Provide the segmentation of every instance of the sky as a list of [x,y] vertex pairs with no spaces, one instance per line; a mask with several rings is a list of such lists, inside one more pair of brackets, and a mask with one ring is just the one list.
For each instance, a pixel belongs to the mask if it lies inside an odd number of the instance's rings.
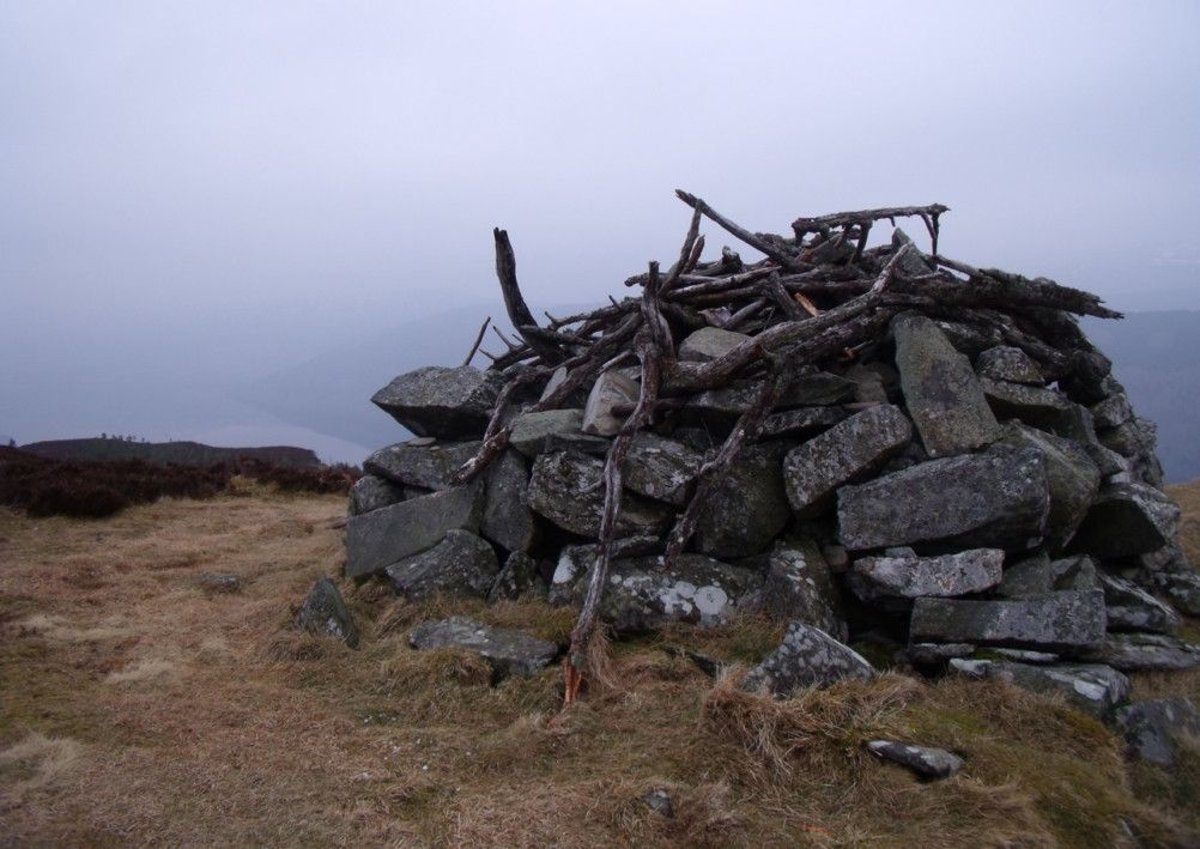
[[[673,260],[691,214],[672,194],[686,188],[752,230],[786,232],[794,217],[876,206],[944,202],[943,254],[1097,291],[1118,309],[1200,308],[1200,243],[1191,234],[1200,205],[1200,3],[1180,2],[646,2],[122,2],[10,0],[0,7],[0,435],[19,442],[117,432],[149,439],[305,441],[329,458],[350,459],[361,446],[307,432],[254,408],[237,389],[345,344],[466,304],[498,315],[491,228],[507,228],[532,307],[601,302],[650,259]],[[729,239],[708,225],[713,251]]]

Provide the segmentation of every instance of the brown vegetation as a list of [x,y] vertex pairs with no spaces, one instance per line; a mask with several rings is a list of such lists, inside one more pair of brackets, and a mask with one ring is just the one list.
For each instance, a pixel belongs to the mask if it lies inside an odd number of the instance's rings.
[[[531,602],[481,603],[440,599],[418,606],[396,600],[376,583],[341,586],[365,633],[360,652],[289,629],[290,612],[318,576],[338,573],[343,549],[331,523],[345,511],[342,497],[288,495],[260,490],[255,496],[163,501],[131,508],[104,523],[0,512],[0,830],[0,845],[33,846],[539,846],[1086,847],[1127,845],[1122,820],[1150,847],[1197,845],[1200,752],[1188,753],[1178,777],[1126,762],[1120,741],[1098,723],[1058,702],[994,682],[922,681],[889,674],[871,683],[850,682],[781,702],[735,689],[736,668],[715,683],[668,645],[682,641],[728,659],[750,661],[779,636],[772,624],[753,619],[692,638],[683,630],[609,647],[608,668],[582,700],[563,712],[558,671],[490,686],[490,669],[472,655],[450,650],[420,653],[406,647],[407,630],[423,618],[463,612],[496,624],[518,625],[562,644],[569,638],[574,612]],[[863,742],[877,736],[897,736],[954,749],[968,758],[963,774],[927,785],[865,753]],[[1200,675],[1140,679],[1141,693],[1200,693]],[[197,580],[211,571],[239,576],[241,591],[215,594]],[[674,802],[674,818],[658,815],[639,799],[653,788],[666,789]]]

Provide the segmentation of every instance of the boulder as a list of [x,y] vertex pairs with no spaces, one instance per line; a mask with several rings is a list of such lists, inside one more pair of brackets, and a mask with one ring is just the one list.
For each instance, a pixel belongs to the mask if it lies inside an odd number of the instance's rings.
[[1071,543],[1071,549],[1093,554],[1105,559],[1126,557],[1156,551],[1175,539],[1179,527],[1180,509],[1164,494],[1150,485],[1135,483],[1111,485],[1105,488],[1093,502]]
[[860,599],[869,602],[888,598],[949,597],[981,592],[994,586],[1001,581],[1004,552],[999,549],[969,549],[957,553],[930,557],[904,556],[865,557],[855,561],[847,577],[849,586]]
[[789,503],[797,515],[806,516],[821,512],[831,500],[838,487],[876,469],[912,439],[912,424],[899,408],[891,405],[879,405],[857,413],[789,452],[785,458],[783,468],[785,486]]
[[556,645],[518,630],[489,626],[467,617],[455,616],[447,619],[423,622],[409,634],[409,644],[413,649],[424,650],[451,647],[476,652],[490,663],[499,678],[509,675],[532,676],[551,664],[559,652]]
[[1006,598],[1021,598],[1045,595],[1054,591],[1099,589],[1100,585],[1095,562],[1087,555],[1078,555],[1053,561],[1043,552],[1020,561],[1006,568],[1001,582],[994,590],[995,595]]
[[345,541],[347,552],[346,577],[360,577],[379,572],[392,563],[437,545],[451,529],[479,530],[483,510],[483,487],[477,482],[469,485],[414,498],[364,514],[350,517],[347,523]]
[[384,568],[385,575],[397,593],[413,601],[426,599],[437,593],[481,597],[485,597],[493,586],[499,567],[495,552],[488,542],[468,531],[454,529],[447,531],[441,542],[429,549],[402,559]]
[[814,407],[800,407],[795,409],[774,413],[766,417],[760,432],[761,438],[768,439],[783,437],[808,437],[826,430],[846,418],[849,414],[843,407],[833,406],[816,406]]
[[1083,425],[1077,409],[1083,410],[1055,389],[981,378],[980,383],[983,393],[996,417],[1001,420],[1016,419],[1033,427],[1067,437],[1077,438]]
[[676,441],[643,431],[634,436],[622,467],[623,485],[631,491],[646,497],[678,506],[686,505],[694,480],[703,460],[700,453]]
[[896,343],[896,365],[906,406],[929,456],[938,457],[963,453],[991,443],[999,436],[999,426],[985,399],[977,378],[967,357],[955,350],[944,334],[932,320],[916,313],[903,313],[892,320],[891,327]]
[[1114,428],[1122,425],[1134,418],[1134,413],[1127,396],[1124,392],[1117,392],[1102,401],[1096,403],[1089,408],[1097,428]]
[[951,777],[960,771],[966,763],[962,758],[944,749],[887,740],[872,740],[867,743],[868,750],[877,757],[894,762],[906,767],[924,780],[939,780]]
[[529,473],[526,461],[518,452],[510,450],[505,452],[484,472],[485,490],[485,500],[480,532],[486,538],[510,552],[528,552],[536,541],[537,529],[533,514],[527,503],[527,492],[529,481]]
[[693,545],[697,551],[715,558],[739,558],[763,551],[787,526],[791,518],[780,463],[785,445],[765,443],[745,448],[735,463],[714,489],[707,504],[707,515],[694,536]]
[[365,474],[356,481],[350,489],[348,511],[350,515],[358,515],[397,503],[405,499],[406,495],[404,487],[383,478],[370,474]]
[[512,421],[509,444],[527,457],[533,457],[545,451],[549,437],[582,433],[583,421],[583,409],[557,409],[522,413]]
[[875,670],[862,656],[816,627],[800,622],[793,622],[789,626],[781,644],[760,663],[748,672],[739,685],[741,689],[751,692],[766,691],[778,697],[786,697],[803,688],[827,685],[846,678],[867,680],[875,676]]
[[1174,632],[1180,624],[1179,616],[1171,607],[1153,596],[1130,581],[1102,573],[1100,579],[1105,594],[1108,628],[1113,631],[1144,631],[1166,633]]
[[1194,571],[1174,573],[1170,572],[1153,574],[1152,580],[1156,590],[1168,598],[1173,606],[1189,616],[1200,617],[1200,575]]
[[357,648],[359,641],[359,634],[352,616],[343,599],[335,583],[328,577],[322,577],[312,587],[295,616],[295,626],[316,634],[330,636],[340,640],[351,648]]
[[454,368],[429,366],[399,375],[370,399],[415,435],[447,439],[477,438],[483,434],[504,381],[499,372],[479,370],[469,366]]
[[910,642],[969,642],[979,645],[1042,649],[1056,652],[1075,653],[1099,647],[1104,642],[1106,622],[1103,593],[1097,590],[1053,592],[1043,596],[1011,600],[968,600],[925,597],[915,600],[910,622]]
[[1168,769],[1175,765],[1180,739],[1185,735],[1200,737],[1200,711],[1190,699],[1184,698],[1143,700],[1118,709],[1113,718],[1114,724],[1134,752],[1144,760]]
[[1004,430],[1003,442],[1019,448],[1030,448],[1041,452],[1044,457],[1050,504],[1047,522],[1045,545],[1052,551],[1059,552],[1070,540],[1085,517],[1100,486],[1100,471],[1084,449],[1076,442],[1018,423],[1009,423]]
[[1119,671],[1101,664],[1034,665],[1004,661],[954,659],[950,661],[951,668],[968,677],[1006,680],[1028,690],[1046,695],[1061,694],[1072,705],[1098,718],[1104,719],[1119,705],[1127,699],[1131,689],[1129,679]]
[[761,607],[772,618],[783,621],[797,621],[814,626],[840,641],[847,640],[848,630],[843,615],[840,595],[834,583],[830,568],[819,547],[812,540],[778,541],[770,552],[738,562],[740,566],[753,569],[764,576]]
[[993,547],[1016,551],[1031,548],[1041,541],[1050,504],[1044,456],[1040,451],[996,445],[984,453],[931,460],[859,485],[843,486],[838,493],[839,540],[851,551],[938,540],[956,543],[964,547]]
[[1142,633],[1107,634],[1103,643],[1085,655],[1085,659],[1093,662],[1104,663],[1126,672],[1161,671],[1178,671],[1200,667],[1200,646],[1190,644],[1166,635]]
[[629,412],[617,413],[617,407],[626,407],[632,409],[639,396],[639,386],[637,382],[615,370],[610,369],[602,373],[594,383],[588,397],[584,410],[581,431],[586,434],[609,437],[614,436],[619,432],[627,417]]
[[1045,378],[1039,366],[1020,348],[1008,346],[997,346],[986,350],[979,354],[975,365],[977,374],[981,377],[1001,381],[1039,386],[1045,386]]
[[541,576],[538,563],[533,558],[521,551],[514,551],[509,554],[500,570],[497,574],[487,595],[487,601],[493,602],[503,599],[514,599],[531,594],[545,596],[547,588]]
[[[598,538],[605,496],[603,478],[604,460],[565,452],[539,455],[534,462],[527,493],[529,505],[535,512],[567,531],[594,539]],[[624,492],[617,524],[617,533],[625,535],[664,530],[670,520],[671,512],[668,507]]]
[[678,360],[688,362],[705,362],[717,359],[752,338],[748,335],[713,327],[703,327],[691,333],[678,345],[677,356]]
[[480,441],[460,442],[438,442],[425,439],[417,439],[388,446],[371,453],[364,462],[364,471],[401,485],[419,487],[430,490],[441,490],[450,488],[453,484],[452,480],[462,465],[475,456],[481,445]]

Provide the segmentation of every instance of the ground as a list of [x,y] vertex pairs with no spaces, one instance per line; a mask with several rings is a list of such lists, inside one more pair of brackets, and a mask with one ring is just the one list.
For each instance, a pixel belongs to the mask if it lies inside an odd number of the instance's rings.
[[[612,646],[609,675],[572,708],[561,712],[559,670],[494,686],[482,661],[453,651],[414,653],[404,641],[408,627],[426,617],[460,611],[562,641],[572,625],[572,612],[529,602],[490,607],[443,599],[417,607],[395,599],[379,585],[339,582],[365,633],[359,652],[290,629],[291,612],[318,576],[340,574],[342,498],[254,492],[210,501],[165,500],[103,520],[36,519],[0,511],[0,847],[251,846],[543,847],[658,846],[1081,847],[1126,846],[1192,846],[1200,844],[1200,754],[1189,750],[1176,776],[1128,761],[1119,740],[1098,723],[1062,704],[997,683],[917,680],[894,673],[781,702],[737,692],[729,679],[714,682],[669,647],[687,641],[724,657],[753,659],[781,635],[778,626],[755,619],[699,635],[681,631]],[[968,760],[962,775],[929,785],[865,753],[864,742],[882,735],[955,749]],[[1200,674],[1138,678],[1137,695],[1200,693]],[[204,588],[205,572],[237,575],[242,588],[232,594]],[[654,788],[666,789],[676,810],[668,819],[640,800]],[[1199,518],[1200,486],[1173,493]],[[1187,521],[1188,545],[1200,540],[1200,518]]]

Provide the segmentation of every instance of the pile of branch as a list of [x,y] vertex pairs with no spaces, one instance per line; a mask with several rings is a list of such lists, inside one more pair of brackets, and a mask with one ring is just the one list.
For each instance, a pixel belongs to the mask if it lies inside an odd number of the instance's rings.
[[[694,495],[664,543],[667,562],[682,552],[695,531],[706,501],[745,445],[752,442],[796,369],[852,360],[880,341],[893,315],[914,308],[1022,350],[1039,363],[1048,379],[1086,384],[1104,377],[1108,365],[1082,334],[1070,314],[1120,318],[1094,295],[1041,278],[1030,279],[992,269],[977,269],[939,254],[940,217],[949,209],[941,204],[864,210],[795,220],[790,237],[748,231],[688,192],[676,193],[694,212],[677,260],[663,276],[654,262],[645,273],[625,281],[626,287],[641,288],[641,297],[615,301],[592,311],[537,322],[520,291],[513,249],[505,230],[495,229],[496,267],[509,319],[519,339],[500,336],[508,349],[498,354],[483,353],[507,380],[478,452],[459,472],[460,483],[477,477],[508,445],[510,401],[526,390],[543,386],[560,369],[564,379],[530,409],[538,411],[558,408],[607,369],[638,359],[641,370],[640,396],[607,454],[600,550],[564,668],[568,703],[578,694],[611,557],[621,502],[621,463],[635,434],[696,393],[754,377],[761,386],[755,403],[747,409],[722,445],[705,460]],[[703,364],[676,360],[676,341],[707,325],[737,331],[750,338],[718,358]],[[764,258],[748,262],[727,246],[716,261],[701,262],[705,241],[698,231],[705,217]],[[876,222],[919,219],[931,241],[926,254],[898,229],[887,244],[869,248],[868,239]],[[467,360],[479,346],[486,325]]]

